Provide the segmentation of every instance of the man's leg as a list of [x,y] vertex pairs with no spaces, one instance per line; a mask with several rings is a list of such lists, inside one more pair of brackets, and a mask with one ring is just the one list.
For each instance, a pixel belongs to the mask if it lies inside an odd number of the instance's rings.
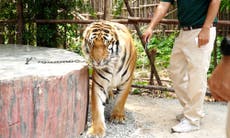
[[[176,126],[172,128],[173,131],[178,132],[187,132],[195,130],[198,130],[200,126],[200,120],[203,116],[203,103],[206,90],[207,86],[207,72],[209,67],[211,54],[213,48],[215,37],[215,28],[211,28],[210,31],[210,39],[209,43],[205,46],[199,48],[195,39],[200,31],[200,29],[198,29],[190,31],[183,31],[183,35],[182,37],[184,45],[182,48],[183,53],[184,53],[187,64],[187,68],[186,68],[188,73],[187,75],[188,83],[187,88],[185,93],[187,100],[185,103],[184,108],[184,112],[185,120]],[[180,96],[179,94],[178,97]]]
[[170,59],[170,67],[169,65],[170,78],[171,78],[173,83],[173,87],[177,96],[177,97],[179,101],[183,108],[185,106],[188,100],[187,93],[186,95],[187,91],[188,80],[187,75],[187,64],[184,53],[183,52],[181,48],[183,47],[183,42],[182,35],[184,34],[180,33],[178,37],[176,39],[172,51]]
[[[203,104],[205,95],[207,88],[207,72],[209,68],[211,58],[211,54],[214,46],[214,43],[216,35],[216,30],[214,27],[210,29],[210,38],[209,43],[204,46],[198,47],[196,43],[198,42],[194,41],[191,40],[191,44],[189,46],[185,47],[184,51],[186,55],[186,58],[188,62],[188,75],[189,81],[187,94],[189,98],[189,103],[185,106],[184,110],[184,114],[186,118],[190,120],[193,124],[199,126],[200,124],[200,119],[204,116],[203,109]],[[200,31],[199,29],[197,30],[191,31],[187,34],[191,39],[195,39]]]

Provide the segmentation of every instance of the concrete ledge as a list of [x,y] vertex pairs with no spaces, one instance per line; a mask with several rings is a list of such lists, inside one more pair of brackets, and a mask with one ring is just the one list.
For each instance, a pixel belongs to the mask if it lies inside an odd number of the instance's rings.
[[[82,57],[74,53],[61,49],[44,48],[27,46],[9,45],[0,45],[0,75],[0,137],[43,137],[52,138],[77,137],[83,132],[87,121],[88,93],[88,68]],[[68,63],[53,63],[43,64],[37,62],[39,61],[76,60],[76,59],[80,62]],[[33,57],[33,58],[29,64],[25,64],[26,58]]]

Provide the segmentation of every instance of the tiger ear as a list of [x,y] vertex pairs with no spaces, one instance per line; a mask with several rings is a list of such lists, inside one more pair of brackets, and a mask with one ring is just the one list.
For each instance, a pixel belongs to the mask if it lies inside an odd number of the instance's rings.
[[86,57],[89,53],[88,39],[87,39],[89,36],[89,32],[90,30],[88,26],[83,33],[83,37],[82,46],[81,44],[82,51],[85,55]]
[[82,51],[85,56],[89,54],[89,48],[87,42],[87,41],[84,37],[82,43],[81,47]]
[[85,29],[83,33],[83,40],[82,45],[82,49],[85,54],[89,54],[89,49],[90,51],[89,46],[89,38],[92,26],[92,24],[91,24],[89,25],[85,28]]
[[84,31],[83,34],[83,38],[84,40],[89,37],[89,32],[90,30],[88,26]]

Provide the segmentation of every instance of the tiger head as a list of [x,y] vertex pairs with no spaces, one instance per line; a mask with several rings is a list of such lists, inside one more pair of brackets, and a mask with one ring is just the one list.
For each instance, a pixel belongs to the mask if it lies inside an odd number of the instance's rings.
[[119,42],[117,34],[114,27],[108,22],[104,21],[99,21],[101,22],[96,22],[91,24],[87,27],[83,33],[83,39],[82,50],[85,56],[95,68],[101,68],[105,67],[112,61],[116,61],[118,56],[119,48]]

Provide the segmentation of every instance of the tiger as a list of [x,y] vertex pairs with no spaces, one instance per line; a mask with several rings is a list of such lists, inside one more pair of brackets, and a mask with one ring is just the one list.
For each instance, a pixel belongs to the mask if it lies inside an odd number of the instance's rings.
[[114,98],[113,90],[116,89],[117,95],[115,99],[115,103],[112,110],[110,114],[110,121],[118,123],[122,123],[125,119],[124,108],[127,98],[131,89],[132,80],[135,67],[137,54],[131,34],[126,26],[122,24],[110,21],[101,20],[92,23],[87,26],[83,33],[82,52],[85,58],[88,60],[92,67],[92,76],[91,99],[91,117],[92,123],[91,127],[87,130],[87,136],[104,137],[105,135],[106,128],[104,112],[106,101],[110,98]]

